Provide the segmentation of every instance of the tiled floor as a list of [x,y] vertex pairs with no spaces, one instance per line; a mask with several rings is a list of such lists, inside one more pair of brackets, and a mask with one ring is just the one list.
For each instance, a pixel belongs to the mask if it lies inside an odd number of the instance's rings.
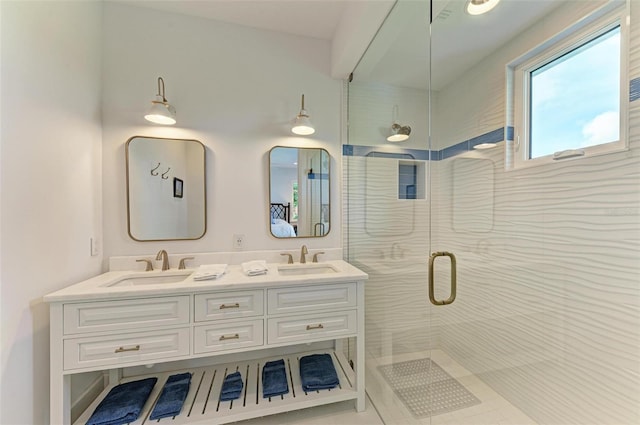
[[[379,373],[378,366],[391,363],[390,359],[367,360],[367,392],[377,404],[375,409],[368,397],[366,410],[361,413],[356,412],[352,401],[332,404],[239,422],[238,424],[247,425],[381,425],[408,425],[412,424],[421,425],[536,425],[536,423],[453,360],[442,351],[434,350],[431,354],[432,359],[482,402],[470,407],[434,416],[420,419],[413,417]],[[430,353],[413,353],[415,354],[394,357],[392,362],[402,362],[427,357]],[[376,408],[380,410],[385,419],[385,423],[378,415]]]

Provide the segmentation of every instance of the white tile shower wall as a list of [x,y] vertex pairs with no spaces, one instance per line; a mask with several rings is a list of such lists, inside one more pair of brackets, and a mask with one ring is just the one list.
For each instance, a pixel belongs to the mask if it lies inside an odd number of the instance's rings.
[[[428,136],[428,91],[419,89],[407,88],[374,82],[360,81],[356,72],[353,82],[349,84],[349,144],[356,145],[426,149]],[[397,115],[398,123],[411,126],[411,134],[409,140],[401,143],[391,143],[386,141],[394,118],[394,105],[398,106]]]
[[[226,23],[106,2],[104,6],[103,67],[103,121],[104,219],[106,256],[148,254],[166,248],[169,253],[231,251],[233,234],[246,234],[245,250],[293,249],[305,242],[310,248],[340,248],[341,242],[341,200],[340,169],[341,82],[330,77],[330,42],[244,27]],[[207,147],[207,233],[198,241],[155,242],[139,243],[131,240],[127,234],[125,163],[124,144],[133,135],[197,139]],[[276,240],[269,233],[268,189],[268,150],[276,145],[326,148],[332,158],[331,208],[332,212],[331,232],[325,238],[298,240]],[[167,99],[177,108],[177,125],[172,127],[153,126],[141,118],[156,90],[157,76],[165,78]],[[300,108],[300,96],[304,92],[306,106],[318,131],[311,138],[292,137],[289,126]]]
[[437,326],[430,327],[429,305],[425,290],[427,275],[426,257],[428,237],[428,205],[426,200],[398,200],[397,180],[398,159],[349,156],[345,158],[345,183],[348,187],[348,217],[344,219],[349,225],[345,232],[348,250],[347,257],[353,264],[370,273],[366,293],[366,328],[367,353],[376,357],[417,352],[431,348],[437,340]]
[[[343,156],[343,173],[344,207],[343,212],[345,257],[369,274],[366,295],[366,328],[367,354],[376,358],[424,351],[437,346],[438,328],[431,320],[426,292],[429,212],[427,200],[398,200],[398,158]],[[358,71],[348,88],[349,114],[349,144],[368,146],[379,152],[401,149],[426,149],[428,141],[428,91],[358,80]],[[410,140],[400,143],[390,143],[385,140],[392,123],[394,105],[398,105],[398,122],[412,127]]]
[[[445,248],[458,254],[458,299],[450,308],[439,310],[442,324],[442,349],[517,407],[541,424],[640,424],[640,376],[638,372],[640,345],[639,241],[640,237],[640,174],[638,166],[640,147],[640,103],[630,104],[630,151],[505,173],[503,144],[491,151],[466,153],[461,157],[492,161],[495,181],[494,202],[492,228],[487,231],[455,232],[451,207],[456,205],[453,168],[458,156],[433,164],[438,181],[433,203],[435,248]],[[479,118],[462,125],[442,125],[436,134],[448,144],[482,133],[488,129],[504,125],[504,65],[525,42],[530,47],[556,31],[563,19],[558,18],[543,22],[474,69],[473,76],[469,75],[438,94],[440,105],[447,105],[439,123],[452,123],[459,115],[455,106],[464,103],[465,115]],[[640,74],[640,49],[638,3],[632,1],[631,79]],[[460,89],[469,93],[476,80],[494,88],[481,98],[460,101]],[[568,1],[562,12],[564,18],[588,5]]]

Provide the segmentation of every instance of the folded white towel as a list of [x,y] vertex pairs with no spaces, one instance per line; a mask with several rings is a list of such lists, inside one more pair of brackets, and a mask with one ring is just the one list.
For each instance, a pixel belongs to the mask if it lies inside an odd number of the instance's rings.
[[193,275],[193,279],[197,281],[201,280],[205,280],[216,279],[220,277],[226,273],[227,264],[210,264],[206,265],[202,265],[195,271]]
[[266,274],[268,270],[266,265],[266,261],[262,260],[255,260],[247,262],[241,264],[241,267],[244,273],[248,276],[253,276],[257,275]]

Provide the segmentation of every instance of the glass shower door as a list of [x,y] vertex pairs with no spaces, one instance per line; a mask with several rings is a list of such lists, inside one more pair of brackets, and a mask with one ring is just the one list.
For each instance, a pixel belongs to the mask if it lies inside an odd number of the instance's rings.
[[[444,411],[432,411],[431,424],[605,424],[628,425],[640,422],[640,157],[636,155],[640,104],[628,95],[623,100],[631,110],[627,128],[629,151],[515,168],[513,160],[519,148],[518,129],[513,130],[513,84],[506,65],[598,10],[606,2],[521,2],[502,0],[494,10],[478,18],[464,13],[465,0],[433,2],[433,21],[431,26],[430,99],[430,179],[430,251],[455,253],[455,269],[447,256],[436,257],[433,276],[435,300],[446,300],[451,294],[452,269],[457,283],[455,301],[449,305],[431,305],[432,334],[440,336],[431,351],[432,366],[437,365],[449,375],[430,376],[432,409],[441,402]],[[619,2],[632,33],[640,22],[635,2]],[[492,44],[498,26],[510,35]],[[633,36],[628,41],[632,58],[640,40]],[[580,103],[593,101],[587,92]]]
[[[499,4],[511,9],[507,17],[495,22],[489,14],[470,23],[462,0],[433,1],[433,23],[429,29],[429,1],[398,1],[357,67],[348,88],[348,142],[343,149],[344,241],[346,259],[370,274],[366,287],[366,388],[370,398],[386,424],[535,424],[628,425],[640,423],[640,170],[640,99],[628,95],[628,150],[605,155],[554,162],[543,166],[513,169],[515,145],[507,91],[510,86],[504,67],[527,46],[532,47],[573,18],[597,8],[604,2],[530,2],[503,0]],[[399,144],[385,140],[394,122],[411,127],[410,139]],[[627,2],[631,32],[640,27],[638,5]],[[639,37],[629,38],[631,63],[640,63]],[[484,47],[477,43],[491,41],[497,27],[511,31],[506,39]],[[521,7],[538,6],[523,14]],[[636,65],[629,75],[640,75]]]

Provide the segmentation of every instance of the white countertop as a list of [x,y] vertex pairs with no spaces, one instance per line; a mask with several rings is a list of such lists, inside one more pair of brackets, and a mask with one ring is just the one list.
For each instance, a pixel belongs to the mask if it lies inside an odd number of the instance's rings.
[[[173,269],[165,271],[110,271],[70,286],[44,296],[44,301],[49,303],[75,301],[87,301],[120,298],[179,295],[183,294],[221,290],[250,289],[268,288],[275,286],[291,286],[322,283],[338,283],[348,281],[362,281],[368,278],[367,274],[343,260],[334,260],[308,264],[330,265],[338,271],[330,273],[286,276],[279,273],[278,266],[288,266],[281,263],[267,263],[268,272],[264,275],[248,276],[243,273],[240,265],[228,265],[225,274],[218,279],[199,281],[195,281],[191,275],[196,269],[179,270]],[[190,273],[183,281],[168,283],[147,284],[134,286],[108,286],[113,283],[128,277],[166,276]]]

